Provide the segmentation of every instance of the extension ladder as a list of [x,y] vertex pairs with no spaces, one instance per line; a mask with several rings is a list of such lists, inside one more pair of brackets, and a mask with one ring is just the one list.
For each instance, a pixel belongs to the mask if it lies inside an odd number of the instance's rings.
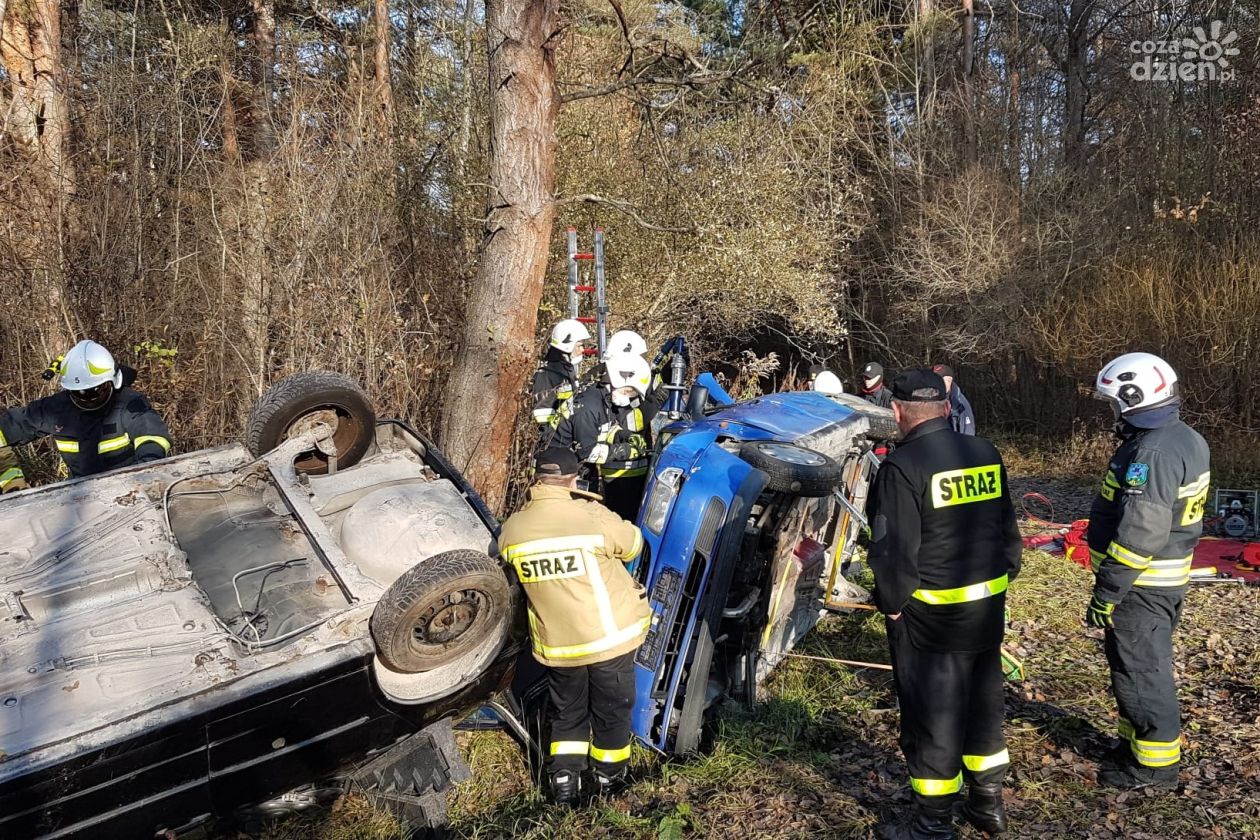
[[[604,234],[602,227],[594,230],[594,249],[590,252],[579,252],[576,228],[568,227],[567,234],[568,301],[569,316],[585,324],[595,326],[597,348],[586,348],[585,355],[603,355],[606,347],[608,306],[606,301],[605,284]],[[595,316],[580,316],[581,295],[594,295]],[[579,261],[594,263],[594,284],[590,283],[590,274],[588,270],[584,283],[580,276]]]

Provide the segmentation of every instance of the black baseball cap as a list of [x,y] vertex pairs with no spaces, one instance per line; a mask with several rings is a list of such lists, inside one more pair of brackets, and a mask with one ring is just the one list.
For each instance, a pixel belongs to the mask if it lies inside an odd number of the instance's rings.
[[950,365],[941,363],[933,365],[932,371],[943,377],[947,376],[953,378],[955,374],[953,369]]
[[547,448],[536,456],[535,463],[536,475],[559,476],[561,477],[575,475],[580,471],[580,462],[574,452],[564,447],[551,446]]
[[902,371],[892,380],[891,389],[893,398],[902,402],[938,402],[946,399],[946,389],[942,377],[936,371],[923,368],[914,368]]
[[873,379],[883,377],[884,371],[882,365],[876,362],[871,362],[866,364],[862,371],[863,378],[868,379]]

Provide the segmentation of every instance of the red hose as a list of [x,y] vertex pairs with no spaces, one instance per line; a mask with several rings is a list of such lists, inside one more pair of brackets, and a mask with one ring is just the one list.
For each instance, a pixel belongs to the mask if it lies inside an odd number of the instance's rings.
[[[1054,507],[1052,502],[1043,494],[1033,491],[1024,494],[1021,500],[1021,507],[1026,518],[1031,524],[1046,528],[1059,530],[1071,528],[1071,523],[1059,523],[1052,521],[1054,514]],[[1045,507],[1048,512],[1049,519],[1044,519],[1031,513],[1028,506],[1030,500],[1040,503]]]

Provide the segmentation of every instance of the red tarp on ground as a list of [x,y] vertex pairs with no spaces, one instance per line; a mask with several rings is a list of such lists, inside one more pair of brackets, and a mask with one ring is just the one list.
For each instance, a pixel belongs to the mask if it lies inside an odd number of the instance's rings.
[[[1260,565],[1260,543],[1251,543],[1243,541],[1204,536],[1200,541],[1195,551],[1192,567],[1196,569],[1214,567],[1218,573],[1227,573],[1232,577],[1252,582],[1260,582],[1260,572],[1238,569],[1237,565],[1244,552],[1253,565]],[[1086,568],[1090,568],[1090,557],[1085,535],[1089,520],[1077,520],[1064,538],[1065,553],[1068,558]]]

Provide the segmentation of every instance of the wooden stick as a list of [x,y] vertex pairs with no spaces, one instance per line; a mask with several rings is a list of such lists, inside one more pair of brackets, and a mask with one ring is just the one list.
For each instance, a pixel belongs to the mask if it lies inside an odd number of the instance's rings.
[[867,668],[893,671],[893,666],[887,664],[863,662],[836,658],[812,656],[808,655],[792,653],[785,653],[781,655],[790,658],[795,658],[839,664],[863,668]]
[[826,607],[834,609],[848,609],[863,610],[875,612],[879,610],[874,605],[852,602],[825,602]]

